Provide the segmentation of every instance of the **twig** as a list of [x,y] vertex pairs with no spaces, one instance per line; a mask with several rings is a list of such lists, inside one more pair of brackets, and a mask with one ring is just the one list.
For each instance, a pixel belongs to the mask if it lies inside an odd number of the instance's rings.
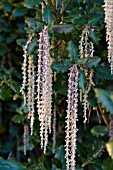
[[44,24],[46,24],[44,21],[38,18],[31,18],[36,21],[41,22]]
[[51,48],[51,49],[55,49],[57,47],[61,44],[63,40],[62,40],[60,41],[56,44],[56,45]]
[[51,0],[46,0],[47,2],[50,6],[52,8],[55,10],[56,10],[56,9]]
[[100,104],[98,104],[99,109],[102,115],[102,117],[104,121],[108,128],[110,127],[110,124],[109,119],[107,115],[108,114],[106,114],[104,109],[102,109]]
[[70,0],[66,5],[61,14],[59,18],[60,21],[67,8],[71,2]]

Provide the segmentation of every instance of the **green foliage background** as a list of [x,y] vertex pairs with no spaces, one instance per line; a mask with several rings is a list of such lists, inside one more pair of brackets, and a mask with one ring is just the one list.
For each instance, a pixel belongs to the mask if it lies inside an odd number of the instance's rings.
[[[64,0],[64,10],[62,16],[60,6],[61,8],[60,0],[58,0],[58,7],[57,11],[51,3],[51,0],[48,0],[48,5],[45,5],[44,14],[45,22],[42,21],[41,6],[42,0],[16,0],[0,0],[0,60],[1,64],[0,69],[0,157],[0,169],[3,170],[16,169],[51,170],[65,170],[64,148],[65,142],[65,124],[67,91],[68,69],[76,62],[81,68],[90,69],[94,69],[94,79],[95,86],[93,86],[88,96],[88,101],[91,107],[91,115],[89,123],[84,128],[83,121],[83,110],[82,103],[79,101],[78,124],[78,136],[77,147],[76,162],[77,166],[76,170],[113,170],[113,160],[110,158],[113,157],[113,142],[109,143],[109,151],[106,150],[106,144],[109,140],[109,115],[113,113],[113,77],[110,73],[109,65],[107,59],[107,48],[105,28],[104,19],[103,0],[75,0]],[[20,90],[22,73],[21,75],[21,67],[23,60],[23,53],[22,49],[25,44],[30,33],[35,33],[33,40],[28,49],[28,53],[34,55],[34,61],[37,65],[37,47],[38,33],[43,29],[44,25],[48,25],[49,29],[51,47],[50,54],[54,61],[52,67],[54,74],[53,92],[57,92],[57,99],[55,101],[53,96],[53,105],[56,101],[57,107],[57,131],[56,154],[52,154],[52,135],[49,136],[49,141],[46,156],[40,148],[39,125],[37,112],[35,116],[34,135],[30,136],[28,149],[26,157],[24,156],[23,149],[23,124],[28,123],[26,120],[26,116],[28,112],[27,108],[23,108],[23,102]],[[87,60],[79,59],[79,50],[78,48],[81,34],[86,24],[90,25],[90,31],[89,35],[94,44],[95,49],[94,58],[92,59],[88,58]],[[80,70],[79,86],[84,92],[86,88],[86,78],[82,70]],[[97,113],[96,109],[97,107],[101,123],[99,124]]]

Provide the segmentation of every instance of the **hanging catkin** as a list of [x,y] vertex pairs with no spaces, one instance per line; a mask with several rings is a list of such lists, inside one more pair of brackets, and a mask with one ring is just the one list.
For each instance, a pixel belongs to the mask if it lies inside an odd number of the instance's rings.
[[75,63],[70,69],[68,84],[68,97],[67,102],[68,104],[67,109],[66,126],[66,137],[65,139],[66,143],[65,147],[66,155],[65,153],[66,162],[66,166],[67,170],[75,170],[75,152],[76,148],[77,132],[77,126],[76,122],[77,122],[78,102],[78,79],[79,73],[77,67],[77,66]]
[[52,71],[50,66],[51,66],[50,56],[49,51],[50,47],[49,42],[48,29],[46,25],[39,35],[40,36],[38,42],[39,42],[38,57],[38,66],[37,83],[37,109],[39,117],[40,125],[40,130],[41,144],[41,148],[45,149],[44,150],[44,154],[46,151],[46,150],[48,139],[48,131],[51,132],[51,121],[52,99]]
[[[94,49],[93,43],[89,40],[89,27],[87,24],[86,27],[83,29],[80,42],[79,49],[80,58],[85,58],[89,57],[91,58],[93,57]],[[93,69],[89,71],[85,69],[83,70],[85,74],[85,75],[87,78],[87,84],[86,89],[83,95],[83,107],[84,117],[83,115],[84,119],[84,123],[88,122],[87,121],[87,110],[89,109],[89,105],[87,100],[89,91],[90,91],[92,84],[94,85],[93,82]],[[80,96],[82,95],[81,93]]]
[[31,55],[29,55],[28,60],[28,107],[30,119],[31,134],[32,135],[33,135],[33,131],[34,117],[35,108],[34,107],[34,101],[35,87],[35,76],[34,67],[35,69],[33,62],[33,56]]
[[105,16],[106,30],[106,40],[108,44],[108,61],[110,64],[111,70],[111,74],[113,74],[113,1],[111,0],[104,0],[104,6]]
[[26,58],[28,58],[27,49],[32,40],[32,35],[31,35],[28,40],[26,44],[23,49],[24,53],[23,55],[24,59],[22,67],[22,76],[23,74],[22,79],[23,79],[22,84],[21,90],[20,90],[23,96],[24,100],[24,107],[26,105],[26,101],[27,99],[25,91],[27,84],[27,63],[28,59]]
[[54,93],[54,102],[53,115],[53,122],[52,126],[53,130],[53,140],[52,153],[54,154],[55,153],[56,141],[56,115],[57,111],[56,98],[57,95],[55,91]]
[[20,92],[21,90],[24,100],[24,107],[27,103],[29,113],[28,116],[30,119],[31,135],[33,134],[33,130],[34,118],[34,111],[35,113],[34,105],[34,101],[35,85],[35,75],[33,59],[33,55],[28,55],[27,52],[28,47],[31,42],[34,35],[32,34],[29,38],[26,44],[23,49],[24,51],[24,56],[23,54],[24,60],[22,68],[23,79],[22,86]]
[[24,135],[23,139],[24,147],[24,155],[26,155],[27,147],[28,147],[29,137],[29,128],[27,124],[25,124],[24,127]]

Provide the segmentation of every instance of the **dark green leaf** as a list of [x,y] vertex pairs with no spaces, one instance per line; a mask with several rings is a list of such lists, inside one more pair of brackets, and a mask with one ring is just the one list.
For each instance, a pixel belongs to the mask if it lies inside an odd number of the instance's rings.
[[63,65],[64,65],[70,68],[71,67],[73,66],[73,61],[72,61],[69,59],[62,59],[62,61]]
[[[28,151],[32,151],[34,149],[34,145],[33,144],[29,144],[27,148]],[[22,145],[17,149],[20,151],[24,151],[24,146]]]
[[34,37],[31,43],[29,44],[28,49],[28,54],[33,54],[35,47],[37,47],[37,38]]
[[3,7],[7,12],[11,12],[12,8],[13,7],[11,3],[5,1],[4,3],[3,1]]
[[74,25],[72,24],[66,24],[62,25],[57,25],[53,26],[54,30],[59,33],[69,33],[72,29],[73,31]]
[[89,31],[89,35],[97,45],[98,43],[100,40],[100,39],[97,33],[93,31]]
[[62,170],[65,170],[66,169],[65,165],[65,161],[64,154],[65,156],[65,151],[63,146],[60,146],[59,150],[56,152],[55,157],[56,158],[60,160],[62,164]]
[[13,70],[14,72],[14,67],[9,68],[11,69],[7,69],[3,66],[0,66],[0,70],[4,71],[4,73],[8,74],[12,74]]
[[2,42],[6,39],[5,38],[1,33],[0,35],[0,42]]
[[37,31],[42,29],[44,25],[43,23],[39,22],[34,18],[35,19],[31,18],[29,18],[25,20],[25,22],[28,26],[28,27],[32,28],[32,29]]
[[25,26],[25,30],[27,34],[31,34],[34,33],[34,29],[26,27]]
[[1,89],[0,87],[0,98],[5,101],[6,100],[10,99],[12,96],[12,91],[8,86],[4,85]]
[[55,158],[52,160],[52,163],[59,169],[63,168],[62,167],[61,161],[59,159]]
[[78,49],[73,42],[74,41],[70,41],[68,44],[67,51],[68,49],[68,55],[71,61],[74,61],[76,63],[78,60]]
[[17,39],[16,41],[18,45],[21,45],[19,46],[24,47],[26,43],[26,40],[24,39]]
[[98,67],[97,66],[101,60],[101,58],[94,56],[96,57],[89,58],[91,57],[83,58],[78,60],[78,64],[84,68],[89,68],[90,69],[94,67]]
[[109,80],[113,79],[113,75],[111,75],[110,70],[108,67],[104,66],[98,66],[95,70],[96,75],[100,78],[102,79]]
[[85,91],[87,83],[87,80],[85,75],[83,71],[81,70],[79,70],[79,88],[81,88],[83,92]]
[[12,43],[17,37],[17,35],[15,34],[10,34],[10,36],[6,39],[7,43]]
[[20,83],[19,83],[12,79],[9,79],[8,82],[7,82],[15,93],[19,93],[20,91]]
[[104,109],[106,109],[106,111],[111,113],[112,115],[113,113],[113,91],[109,91],[100,89],[96,89],[93,91],[95,91],[98,102],[99,103],[101,104]]
[[24,16],[27,12],[26,8],[22,6],[19,6],[13,10],[13,15],[17,17],[19,17]]
[[12,119],[15,123],[22,123],[24,121],[25,117],[24,115],[20,114],[19,115],[15,115]]
[[4,72],[0,72],[0,79],[3,80],[3,83],[5,79],[5,81],[10,77],[6,74],[4,74]]
[[96,126],[94,126],[91,130],[91,132],[93,135],[98,137],[99,136],[103,136],[108,133],[108,128],[104,126],[100,125]]
[[44,7],[44,16],[46,24],[50,24],[53,18],[52,11],[49,5],[46,5],[45,9]]
[[68,72],[66,71],[70,68],[67,66],[66,66],[59,62],[60,63],[53,63],[51,67],[52,69],[58,72]]
[[95,16],[91,16],[88,22],[90,24],[94,24],[92,25],[98,24],[96,23],[101,21],[99,20],[101,20],[103,16],[101,15],[93,15]]
[[52,170],[60,170],[62,169],[58,168],[53,164],[52,165]]
[[42,0],[24,0],[24,6],[28,8],[38,7],[42,2]]
[[81,18],[82,20],[82,16],[79,14],[69,14],[68,16],[64,17],[64,21],[67,22],[77,23],[78,24],[77,20],[78,21],[79,19],[79,22],[82,22]]
[[87,100],[88,100],[90,106],[95,107],[96,107],[97,104],[96,99],[94,92],[95,91],[91,91],[89,95]]
[[19,71],[15,70],[13,71],[13,75],[19,79],[21,79],[21,73]]
[[[20,170],[20,169],[24,170],[27,168],[25,166],[15,160],[12,159],[6,160],[1,157],[0,158],[0,168],[7,168],[10,170]],[[4,169],[0,169],[2,170]]]
[[67,94],[67,88],[62,87],[58,89],[58,93],[66,96]]
[[11,27],[8,25],[4,25],[3,24],[2,29],[5,33],[7,33],[11,32]]
[[104,160],[102,166],[102,170],[113,170],[113,161],[109,156],[108,158]]

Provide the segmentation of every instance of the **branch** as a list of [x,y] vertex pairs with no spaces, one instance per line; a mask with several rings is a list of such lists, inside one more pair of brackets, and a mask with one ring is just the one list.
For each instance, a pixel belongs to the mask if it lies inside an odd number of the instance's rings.
[[31,18],[36,21],[41,22],[44,24],[46,24],[44,21],[38,18]]
[[56,0],[53,0],[53,2],[56,10]]
[[61,19],[61,18],[65,12],[67,8],[71,2],[70,0],[66,5],[61,14],[59,18],[60,21]]
[[60,40],[55,46],[51,47],[51,49],[55,49],[56,48],[61,44],[63,40]]
[[100,104],[98,104],[99,109],[102,115],[102,117],[104,121],[108,128],[110,127],[110,122],[108,117],[107,114],[106,114],[104,109],[102,109]]
[[54,5],[53,4],[51,0],[46,0],[49,5],[49,6],[55,10],[56,10]]
[[35,8],[36,11],[40,13],[42,13],[42,10],[38,8]]

